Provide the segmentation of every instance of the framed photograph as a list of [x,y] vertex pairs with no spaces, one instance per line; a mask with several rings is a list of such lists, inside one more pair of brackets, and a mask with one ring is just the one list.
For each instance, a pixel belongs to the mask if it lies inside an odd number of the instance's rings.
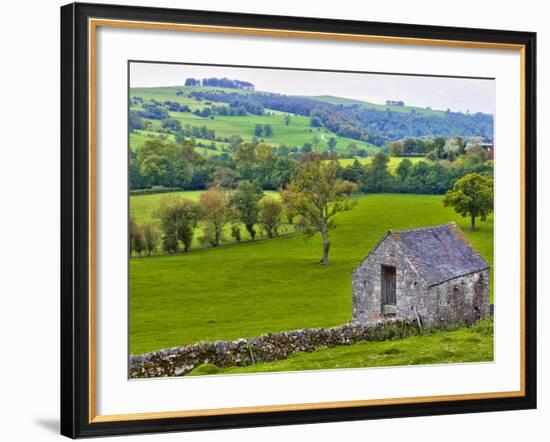
[[523,409],[536,408],[536,246],[535,33],[89,4],[72,4],[61,7],[61,351],[61,434],[80,437]]

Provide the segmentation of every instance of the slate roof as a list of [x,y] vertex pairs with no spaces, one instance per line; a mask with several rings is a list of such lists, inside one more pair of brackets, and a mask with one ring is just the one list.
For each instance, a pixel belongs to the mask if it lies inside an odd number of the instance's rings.
[[386,236],[391,236],[396,241],[419,275],[428,286],[433,286],[457,277],[488,269],[489,265],[473,247],[461,229],[454,223],[444,225],[406,230],[390,230]]

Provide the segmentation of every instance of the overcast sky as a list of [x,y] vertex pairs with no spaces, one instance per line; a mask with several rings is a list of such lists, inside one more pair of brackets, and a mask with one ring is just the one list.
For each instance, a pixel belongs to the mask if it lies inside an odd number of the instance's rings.
[[187,78],[225,77],[253,83],[257,90],[290,95],[329,95],[361,100],[383,104],[387,100],[402,100],[408,105],[423,107],[430,106],[435,109],[458,111],[482,112],[494,114],[495,104],[495,81],[483,79],[466,79],[417,76],[406,76],[386,74],[344,73],[253,68],[242,68],[207,66],[198,66],[174,64],[130,63],[130,87],[182,86]]

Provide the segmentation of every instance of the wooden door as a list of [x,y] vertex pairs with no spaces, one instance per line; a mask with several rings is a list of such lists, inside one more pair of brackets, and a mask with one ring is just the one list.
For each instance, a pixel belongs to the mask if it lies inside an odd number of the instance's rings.
[[396,305],[396,268],[392,266],[388,266],[382,265],[382,305]]

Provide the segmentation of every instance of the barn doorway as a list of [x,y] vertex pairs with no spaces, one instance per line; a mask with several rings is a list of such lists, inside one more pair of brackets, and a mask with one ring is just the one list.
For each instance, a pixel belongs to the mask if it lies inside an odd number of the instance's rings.
[[397,312],[396,305],[396,267],[383,265],[381,267],[381,280],[382,302],[382,312],[384,316],[395,316]]

